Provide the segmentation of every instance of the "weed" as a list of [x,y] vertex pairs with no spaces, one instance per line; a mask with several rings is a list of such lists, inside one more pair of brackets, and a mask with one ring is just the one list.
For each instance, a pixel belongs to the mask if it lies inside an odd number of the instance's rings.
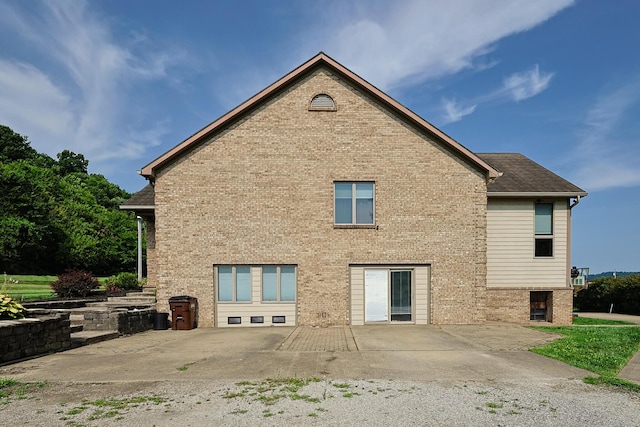
[[240,386],[255,386],[256,384],[252,382],[248,381],[243,381],[235,383],[235,385]]
[[248,412],[248,410],[244,409],[238,409],[231,412],[229,413],[234,415],[239,414],[244,414]]
[[12,397],[22,400],[28,398],[28,393],[33,387],[41,388],[46,386],[47,382],[29,383],[24,383],[8,378],[0,378],[0,405],[9,404]]
[[296,393],[293,394],[289,396],[291,400],[302,400],[308,402],[317,403],[321,402],[319,398],[312,397],[308,395],[300,395]]
[[346,398],[350,398],[354,396],[360,395],[359,393],[355,392],[344,392],[342,396]]
[[274,394],[270,396],[259,396],[256,400],[260,401],[266,405],[273,405],[278,401],[283,398],[287,396],[286,395],[280,394]]
[[350,385],[345,383],[334,383],[333,386],[340,389],[346,389],[350,388]]
[[194,364],[192,363],[187,363],[183,365],[177,368],[175,368],[179,371],[184,371],[188,370],[189,366]]
[[488,391],[477,391],[476,394],[480,395],[484,395],[488,394]]
[[67,415],[77,415],[85,411],[85,410],[89,408],[86,406],[80,406],[76,407],[67,412]]
[[0,389],[11,387],[19,384],[18,381],[12,379],[6,378],[0,378]]
[[314,412],[311,413],[307,415],[310,417],[318,417],[318,414]]
[[503,408],[503,405],[499,403],[489,402],[485,404],[487,405],[486,406],[490,408],[495,408],[499,409]]
[[228,399],[245,396],[246,392],[244,391],[240,392],[234,393],[229,393],[229,392],[224,395],[223,398]]

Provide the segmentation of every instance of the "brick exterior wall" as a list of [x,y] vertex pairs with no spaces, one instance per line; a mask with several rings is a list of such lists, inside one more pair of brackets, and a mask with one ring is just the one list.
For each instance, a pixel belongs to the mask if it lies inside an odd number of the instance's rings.
[[555,325],[568,325],[572,324],[573,314],[573,288],[532,288],[520,289],[498,288],[488,288],[486,292],[486,321],[508,322],[525,324],[530,322],[530,294],[532,291],[539,292],[550,292],[552,297],[547,300],[548,321]]
[[155,246],[156,245],[155,238],[155,217],[145,217],[146,227],[146,250],[147,280],[147,286],[152,287],[157,287],[158,282],[157,277],[157,266]]
[[[298,325],[343,325],[349,323],[349,264],[431,264],[431,324],[485,322],[486,278],[486,182],[484,173],[434,142],[365,95],[325,69],[319,69],[158,172],[155,185],[155,248],[148,256],[150,283],[158,286],[158,311],[168,311],[168,297],[187,294],[199,299],[200,326],[212,327],[214,319],[213,264],[297,264]],[[375,181],[375,228],[344,229],[334,228],[333,181]],[[328,93],[336,101],[337,111],[308,111],[309,101],[318,93]]]

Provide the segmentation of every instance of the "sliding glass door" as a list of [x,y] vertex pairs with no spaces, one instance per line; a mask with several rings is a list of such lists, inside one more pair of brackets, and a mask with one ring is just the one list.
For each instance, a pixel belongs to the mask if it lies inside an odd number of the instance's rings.
[[401,321],[409,322],[413,320],[412,313],[412,270],[369,269],[365,269],[364,292],[365,290],[365,322],[376,322]]
[[411,270],[398,271],[392,270],[391,273],[391,321],[411,321],[412,317],[411,290],[412,286],[411,281]]

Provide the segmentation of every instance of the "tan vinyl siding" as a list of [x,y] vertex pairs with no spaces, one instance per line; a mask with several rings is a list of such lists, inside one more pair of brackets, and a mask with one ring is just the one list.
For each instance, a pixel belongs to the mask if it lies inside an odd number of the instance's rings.
[[414,304],[415,322],[417,324],[430,324],[429,313],[429,267],[425,266],[414,268],[415,274],[415,300]]
[[351,325],[364,325],[364,267],[351,267],[350,271],[351,279]]
[[[292,302],[282,303],[261,301],[261,267],[251,267],[251,302],[217,302],[216,327],[243,327],[252,326],[256,327],[265,326],[296,326],[296,303]],[[286,323],[272,324],[272,316],[286,316]],[[264,323],[251,323],[251,316],[264,316]],[[228,317],[241,317],[241,324],[228,324]]]
[[554,202],[553,223],[553,257],[534,257],[535,231],[534,200],[489,199],[487,214],[487,287],[561,287],[567,285],[566,259],[567,255],[568,220],[568,208],[566,200],[558,200]]
[[429,299],[430,276],[428,266],[404,266],[400,267],[396,266],[387,267],[378,265],[369,266],[351,266],[350,271],[351,299],[351,325],[364,325],[365,313],[364,276],[364,270],[368,268],[383,269],[401,269],[412,270],[413,282],[412,302],[414,319],[415,324],[430,324],[429,312],[430,314]]

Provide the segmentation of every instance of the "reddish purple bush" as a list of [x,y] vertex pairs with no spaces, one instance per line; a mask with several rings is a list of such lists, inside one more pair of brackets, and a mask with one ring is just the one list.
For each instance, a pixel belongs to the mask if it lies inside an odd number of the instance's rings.
[[61,298],[86,297],[92,292],[91,291],[100,287],[98,280],[89,272],[81,270],[70,270],[65,273],[57,276],[58,280],[51,283],[52,290]]

